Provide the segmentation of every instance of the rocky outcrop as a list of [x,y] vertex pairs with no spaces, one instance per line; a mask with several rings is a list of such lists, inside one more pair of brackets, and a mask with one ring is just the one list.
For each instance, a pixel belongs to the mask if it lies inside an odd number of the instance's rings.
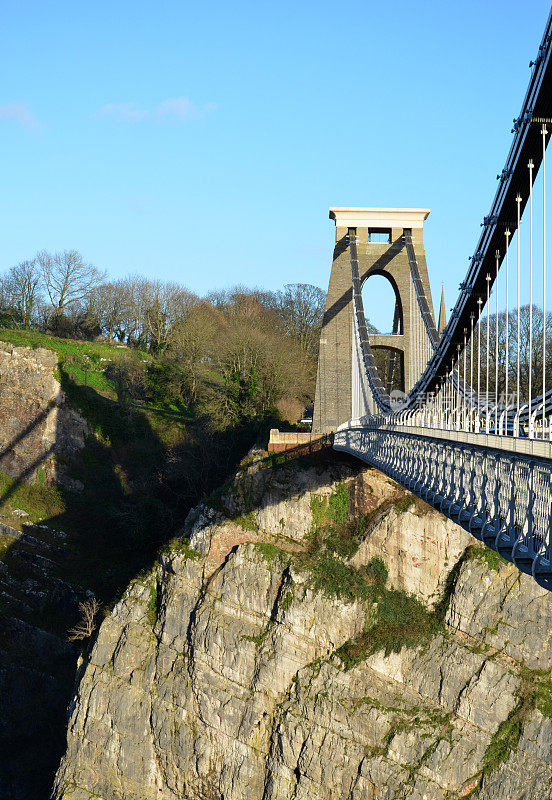
[[[36,478],[38,468],[42,469],[46,478],[67,484],[71,482],[65,477],[56,460],[56,456],[71,456],[83,447],[87,429],[85,421],[64,403],[64,396],[59,383],[56,379],[57,355],[50,350],[39,348],[16,347],[0,342],[0,470],[15,478],[31,482]],[[72,484],[67,488],[78,488]]]
[[[176,540],[149,575],[132,585],[104,623],[80,675],[69,723],[67,751],[58,773],[53,795],[58,800],[189,800],[450,800],[474,793],[482,800],[546,800],[552,797],[552,690],[549,652],[552,636],[552,604],[548,593],[497,556],[475,546],[468,534],[413,498],[378,472],[341,461],[273,468],[257,462],[247,465],[228,489],[190,514],[186,531],[192,540]],[[411,628],[428,629],[412,644]],[[391,570],[386,587],[381,554]],[[435,610],[425,612],[411,591]],[[397,643],[396,629],[408,646]]]

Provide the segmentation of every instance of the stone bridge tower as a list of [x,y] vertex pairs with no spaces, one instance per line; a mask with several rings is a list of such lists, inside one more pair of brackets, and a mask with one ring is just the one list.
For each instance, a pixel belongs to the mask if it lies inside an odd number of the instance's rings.
[[[336,226],[336,241],[321,335],[313,420],[313,432],[329,432],[355,416],[354,386],[359,383],[354,356],[352,285],[348,234],[354,233],[356,237],[361,285],[371,275],[382,275],[390,282],[395,294],[395,315],[392,334],[371,334],[369,340],[372,348],[386,348],[400,363],[402,387],[407,393],[418,379],[433,351],[419,307],[403,237],[406,230],[410,230],[422,285],[432,316],[433,308],[423,244],[423,224],[429,213],[429,209],[363,208],[331,208],[330,215]],[[370,298],[365,296],[365,315],[370,319]],[[370,412],[376,411],[371,394],[369,400]]]

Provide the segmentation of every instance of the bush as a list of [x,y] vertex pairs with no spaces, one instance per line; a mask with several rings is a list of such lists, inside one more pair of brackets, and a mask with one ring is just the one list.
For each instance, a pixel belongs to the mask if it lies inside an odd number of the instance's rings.
[[467,555],[468,560],[478,560],[484,562],[488,568],[493,571],[498,571],[502,565],[506,565],[509,563],[497,552],[485,546],[477,545],[472,545],[468,548]]
[[152,628],[154,627],[157,621],[159,608],[158,610],[159,599],[157,582],[156,582],[150,586],[150,595],[148,601],[146,614],[148,621]]
[[146,396],[146,365],[137,353],[130,351],[108,366],[105,372],[107,378],[113,381],[115,386],[119,402],[126,404],[133,400],[143,400]]
[[193,394],[192,377],[186,363],[168,355],[163,355],[147,367],[146,380],[149,398],[156,404],[180,407],[187,407],[191,403]]
[[336,489],[329,497],[312,495],[310,503],[313,520],[313,527],[311,533],[311,553],[321,548],[344,558],[351,558],[358,548],[364,529],[356,517],[353,521],[349,519],[349,489],[346,483],[342,482],[337,485]]
[[365,568],[367,575],[374,583],[383,587],[386,583],[388,578],[388,569],[384,561],[379,557],[373,557]]
[[343,525],[347,523],[349,516],[349,492],[347,484],[340,482],[333,493],[328,497],[312,494],[310,502],[313,519],[313,525],[316,531],[323,531],[329,528]]
[[357,599],[364,600],[373,600],[377,596],[379,584],[374,581],[365,568],[356,569],[327,551],[323,550],[307,559],[300,565],[310,573],[310,585],[316,591],[322,592],[328,596],[343,599],[352,602]]
[[[442,624],[437,614],[428,610],[419,600],[403,591],[392,589],[382,589],[378,600],[373,619],[367,623],[365,630],[358,636],[344,644],[337,653],[347,669],[351,668],[373,653],[383,650],[386,656],[393,652],[399,652],[404,647],[417,647],[424,644],[436,635],[442,629]],[[382,570],[379,565],[376,570]]]
[[84,312],[71,316],[61,313],[52,314],[47,321],[46,326],[47,330],[54,335],[61,338],[68,338],[90,340],[94,339],[101,334],[101,329],[94,315],[88,312]]
[[441,624],[436,615],[430,612],[419,600],[403,591],[391,589],[384,592],[378,604],[376,625],[368,631],[370,651],[374,652],[383,649],[386,656],[393,652],[399,652],[404,647],[415,647],[423,643],[438,633]]
[[80,619],[76,625],[68,631],[68,641],[76,641],[88,639],[92,635],[96,628],[96,617],[100,609],[100,605],[97,599],[95,598],[79,603]]

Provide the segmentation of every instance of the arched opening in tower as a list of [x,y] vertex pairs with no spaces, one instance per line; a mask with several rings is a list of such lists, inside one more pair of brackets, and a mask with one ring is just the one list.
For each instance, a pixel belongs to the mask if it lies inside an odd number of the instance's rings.
[[[386,273],[373,271],[367,276],[362,285],[362,299],[368,334],[379,334],[387,337],[403,335],[403,315],[399,292],[394,279]],[[372,343],[372,349],[376,366],[382,382],[388,394],[395,390],[404,391],[404,355],[401,349],[390,346],[390,342]]]
[[362,297],[365,316],[368,332],[389,335],[403,333],[403,320],[402,307],[397,287],[391,276],[381,272],[372,272],[366,278],[362,286]]
[[381,380],[388,394],[397,389],[404,393],[405,388],[404,375],[404,355],[402,350],[378,345],[372,345],[372,351],[376,367]]

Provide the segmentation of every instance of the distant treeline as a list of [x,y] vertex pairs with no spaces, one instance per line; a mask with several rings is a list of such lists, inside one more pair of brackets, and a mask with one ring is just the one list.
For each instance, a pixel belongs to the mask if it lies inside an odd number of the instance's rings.
[[[300,418],[301,408],[313,399],[318,345],[325,298],[323,290],[308,284],[287,285],[279,292],[236,287],[199,297],[177,283],[132,276],[114,281],[84,259],[78,251],[68,250],[53,254],[43,251],[9,269],[0,279],[0,323],[5,327],[33,328],[62,337],[89,340],[101,338],[127,345],[130,350],[109,368],[121,399],[138,401],[146,394],[157,401],[197,409],[201,407],[222,425],[269,415],[277,409],[288,419]],[[150,360],[140,357],[140,352],[150,354]]]

